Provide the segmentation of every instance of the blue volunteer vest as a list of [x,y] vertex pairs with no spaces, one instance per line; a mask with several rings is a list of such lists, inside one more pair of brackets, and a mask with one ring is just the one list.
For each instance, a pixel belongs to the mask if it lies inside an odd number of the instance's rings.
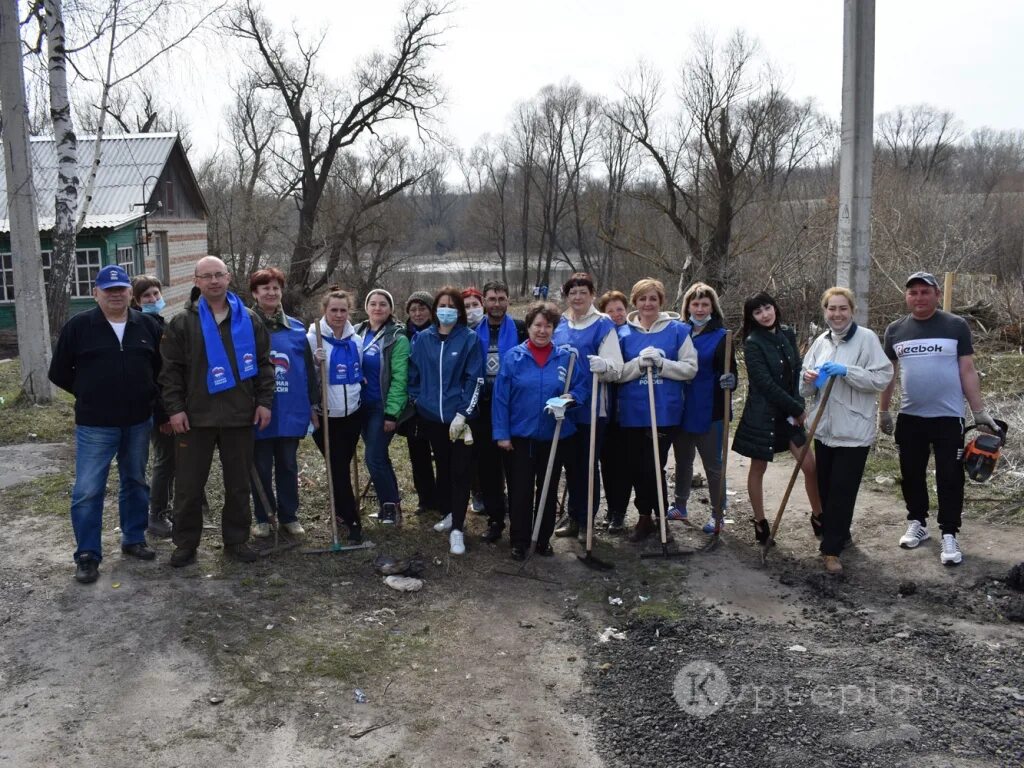
[[718,375],[714,369],[714,357],[715,351],[727,331],[723,328],[719,328],[690,336],[698,355],[698,371],[693,380],[684,383],[684,407],[682,427],[685,432],[701,434],[710,430],[715,397],[722,397],[722,391],[717,384]]
[[[661,350],[668,359],[677,360],[680,349],[690,332],[690,325],[672,319],[665,327],[654,333],[639,333],[628,324],[620,326],[617,330],[624,361],[629,361],[638,357],[641,350],[651,345]],[[617,416],[619,424],[625,427],[650,427],[650,416],[648,399],[647,372],[638,379],[621,384],[618,391]],[[683,382],[667,379],[656,372],[654,381],[655,403],[655,415],[658,426],[674,426],[680,424],[683,413],[684,395]]]
[[307,374],[304,355],[308,343],[303,325],[295,319],[285,316],[289,327],[270,333],[270,359],[275,369],[276,390],[272,408],[272,418],[267,427],[256,432],[255,439],[260,440],[281,437],[304,437],[307,433],[311,408],[308,395]]
[[[597,355],[601,344],[607,336],[615,327],[610,319],[603,317],[582,329],[571,328],[568,319],[563,316],[555,330],[552,339],[554,345],[559,348],[575,351],[577,355],[577,365],[582,365],[587,372],[587,379],[591,378],[587,363],[587,355]],[[573,415],[577,424],[590,424],[590,409],[589,405]],[[607,404],[603,409],[599,400],[598,412],[599,418],[607,414]],[[606,385],[599,383],[599,393],[603,393],[608,389]]]

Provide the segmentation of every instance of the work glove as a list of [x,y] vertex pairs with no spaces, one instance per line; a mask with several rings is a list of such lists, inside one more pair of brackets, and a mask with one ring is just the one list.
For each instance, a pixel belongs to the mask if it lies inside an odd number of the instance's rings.
[[321,346],[322,347],[316,347],[313,352],[313,356],[318,363],[322,363],[326,360],[327,356],[325,348]]
[[562,397],[555,397],[550,399],[545,403],[544,412],[552,415],[556,421],[564,421],[566,408],[573,402]]
[[473,445],[474,439],[471,430],[470,426],[467,424],[464,428],[462,434],[462,439],[465,445],[469,446]]
[[450,424],[449,431],[449,437],[452,442],[459,440],[466,428],[466,419],[464,415],[460,413],[457,413]]
[[660,349],[650,346],[641,350],[638,357],[640,358],[643,367],[650,367],[661,368],[664,361],[664,353]]
[[1001,429],[985,409],[976,411],[971,410],[974,418],[975,425],[981,427],[985,427],[991,430],[992,434],[998,435],[1002,433]]
[[848,367],[837,362],[828,361],[821,366],[820,371],[829,377],[835,376],[842,377],[846,376],[848,372]]
[[879,427],[882,432],[887,435],[892,435],[894,431],[894,420],[892,414],[888,411],[881,411],[879,414]]
[[587,358],[591,372],[599,374],[604,373],[608,371],[608,364],[605,359],[597,355],[588,355]]
[[735,390],[737,385],[736,375],[732,373],[727,373],[719,377],[719,387],[724,390]]

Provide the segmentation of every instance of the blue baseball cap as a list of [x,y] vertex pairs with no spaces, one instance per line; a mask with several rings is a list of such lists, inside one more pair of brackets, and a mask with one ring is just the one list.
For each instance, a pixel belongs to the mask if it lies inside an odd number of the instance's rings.
[[95,286],[103,290],[118,287],[131,287],[131,279],[127,272],[121,267],[117,265],[109,265],[102,268],[97,274],[95,281]]

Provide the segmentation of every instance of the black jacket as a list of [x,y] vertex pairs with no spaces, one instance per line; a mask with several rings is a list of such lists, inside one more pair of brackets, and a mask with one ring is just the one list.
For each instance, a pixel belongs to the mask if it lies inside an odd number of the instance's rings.
[[161,328],[158,321],[130,308],[121,344],[101,310],[97,307],[71,317],[61,330],[49,370],[49,380],[75,397],[75,423],[83,426],[124,427],[138,424],[153,416],[157,423],[166,419],[159,404],[157,381],[161,366],[160,346]]

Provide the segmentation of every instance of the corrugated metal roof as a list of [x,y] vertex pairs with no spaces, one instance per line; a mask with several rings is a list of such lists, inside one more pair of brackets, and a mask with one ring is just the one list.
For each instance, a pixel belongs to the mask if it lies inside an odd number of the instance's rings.
[[[149,176],[160,176],[178,139],[176,133],[154,133],[150,134],[104,134],[92,203],[83,228],[99,228],[116,227],[142,217],[143,209],[138,203],[146,202],[153,193],[155,181]],[[30,142],[40,230],[48,230],[54,227],[54,201],[57,184],[57,157],[53,138],[33,137]],[[96,141],[94,135],[78,139],[79,175],[83,185],[95,156]],[[0,173],[0,232],[9,232],[6,173]],[[147,199],[143,200],[143,182]]]

